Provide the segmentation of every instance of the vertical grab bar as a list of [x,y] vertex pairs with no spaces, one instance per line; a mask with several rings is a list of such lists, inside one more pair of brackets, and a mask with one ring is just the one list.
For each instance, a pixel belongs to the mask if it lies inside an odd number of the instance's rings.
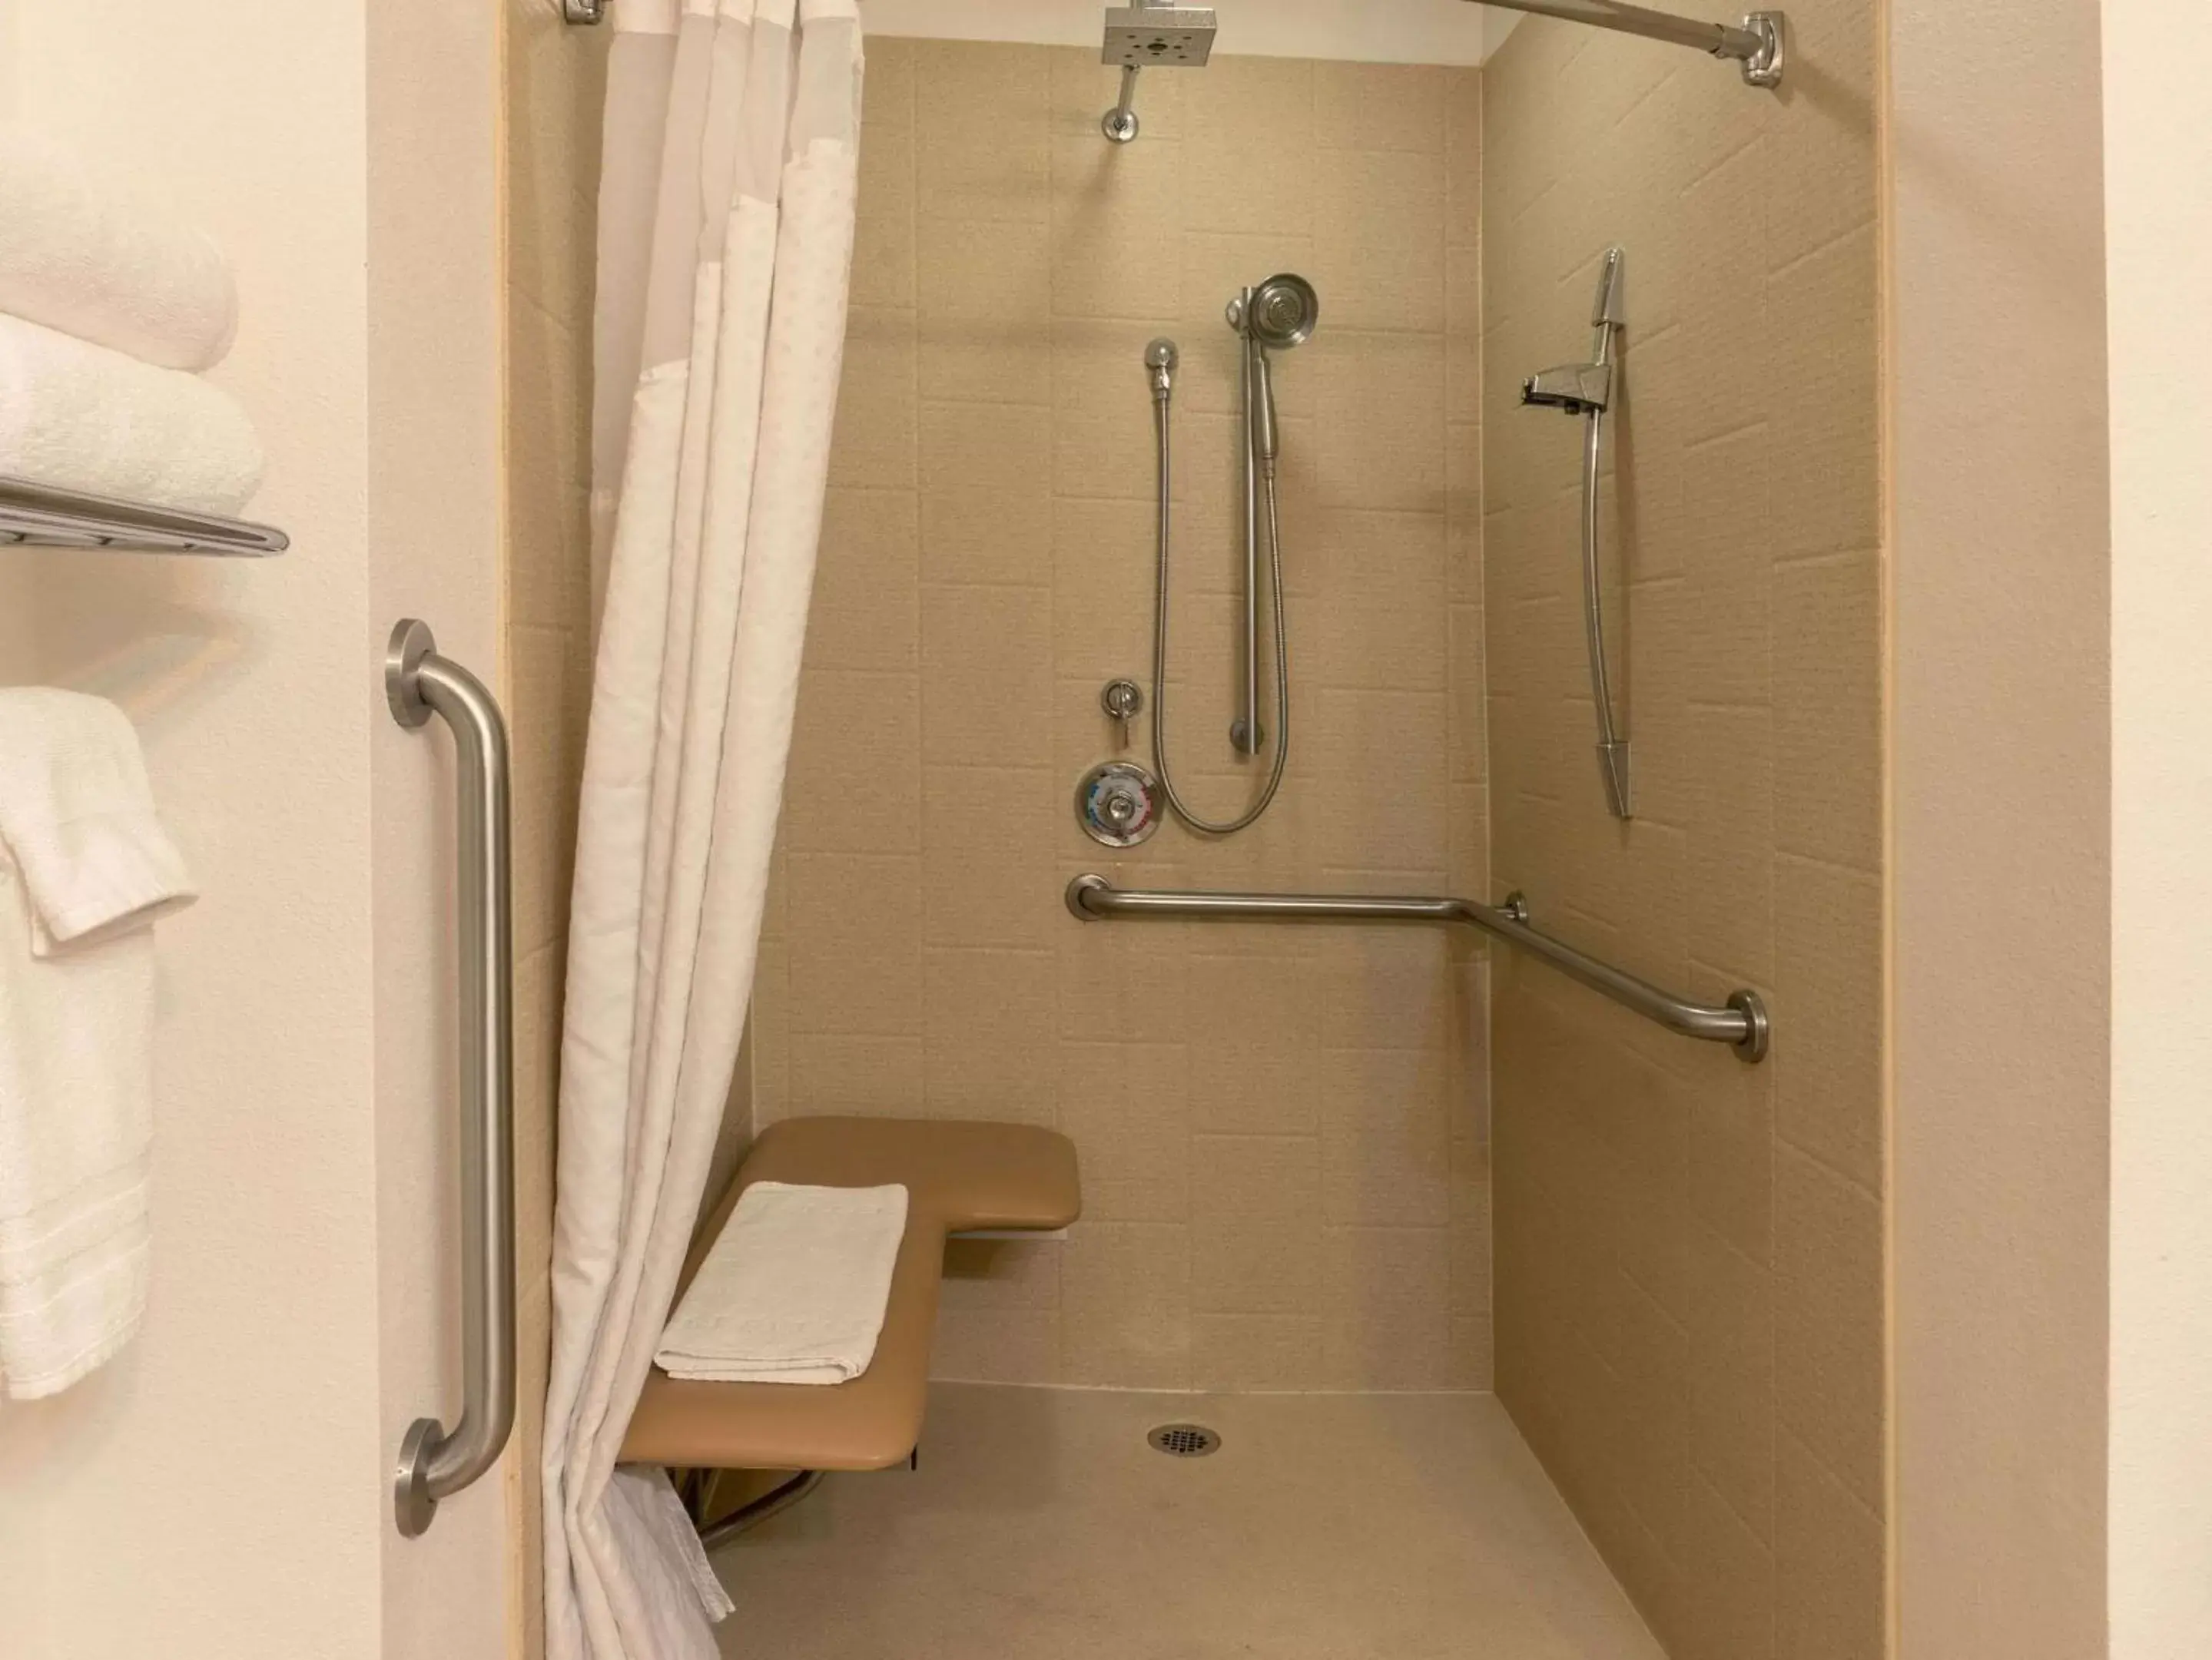
[[387,701],[397,723],[417,730],[435,712],[452,730],[461,774],[458,806],[464,1288],[464,1402],[460,1418],[449,1433],[434,1417],[416,1420],[403,1439],[394,1482],[395,1512],[400,1534],[411,1538],[427,1531],[441,1499],[471,1485],[496,1463],[512,1430],[516,1407],[513,1090],[510,776],[507,730],[495,698],[471,673],[437,654],[430,628],[410,618],[395,626],[385,663]]

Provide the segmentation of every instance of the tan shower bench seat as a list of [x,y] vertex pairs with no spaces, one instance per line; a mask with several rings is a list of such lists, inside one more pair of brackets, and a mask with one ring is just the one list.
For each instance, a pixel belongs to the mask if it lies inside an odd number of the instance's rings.
[[971,1231],[1055,1232],[1077,1220],[1081,1203],[1075,1150],[1065,1136],[1030,1125],[821,1117],[782,1121],[762,1133],[685,1263],[677,1290],[679,1300],[747,1187],[758,1181],[849,1187],[899,1184],[909,1190],[908,1215],[891,1282],[885,1319],[872,1363],[860,1377],[836,1386],[679,1381],[654,1368],[625,1435],[623,1461],[711,1469],[871,1470],[903,1463],[918,1444],[925,1411],[931,1342],[947,1236]]

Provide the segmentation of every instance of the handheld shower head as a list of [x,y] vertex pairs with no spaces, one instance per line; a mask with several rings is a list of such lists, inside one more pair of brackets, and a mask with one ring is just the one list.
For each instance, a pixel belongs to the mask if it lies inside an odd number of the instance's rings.
[[1258,458],[1272,472],[1279,455],[1279,443],[1268,352],[1291,348],[1310,340],[1318,318],[1319,304],[1316,291],[1304,277],[1280,272],[1231,300],[1226,318],[1243,337],[1250,362],[1253,384],[1250,439]]
[[1305,342],[1310,337],[1318,318],[1319,304],[1316,292],[1308,281],[1294,274],[1280,273],[1268,278],[1251,292],[1248,333],[1259,345],[1272,350],[1288,349]]
[[1255,343],[1248,348],[1251,353],[1254,380],[1253,428],[1251,437],[1256,454],[1271,476],[1278,460],[1279,446],[1275,404],[1272,386],[1272,373],[1267,351]]

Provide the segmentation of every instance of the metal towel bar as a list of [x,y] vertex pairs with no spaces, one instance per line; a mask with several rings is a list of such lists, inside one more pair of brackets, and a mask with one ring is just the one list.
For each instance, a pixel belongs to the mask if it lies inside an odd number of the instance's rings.
[[269,525],[78,492],[0,475],[0,546],[76,547],[241,557],[268,557],[284,551],[289,543],[284,532]]
[[1728,1044],[1747,1063],[1763,1060],[1769,1048],[1771,1025],[1762,998],[1748,989],[1731,992],[1722,1007],[1684,1000],[1531,928],[1526,903],[1516,894],[1500,907],[1449,897],[1282,894],[1120,889],[1098,874],[1075,876],[1066,891],[1069,910],[1084,921],[1123,917],[1230,920],[1438,923],[1474,926],[1540,959],[1590,989],[1682,1036]]
[[408,619],[395,627],[385,663],[387,698],[393,718],[404,728],[421,728],[434,712],[452,730],[463,779],[458,795],[464,1287],[464,1406],[450,1433],[434,1418],[417,1419],[403,1439],[394,1485],[395,1512],[400,1534],[413,1538],[428,1529],[440,1500],[474,1482],[496,1463],[511,1433],[516,1411],[515,1238],[513,1165],[512,910],[509,760],[506,725],[493,694],[465,669],[435,654],[435,640],[426,624]]

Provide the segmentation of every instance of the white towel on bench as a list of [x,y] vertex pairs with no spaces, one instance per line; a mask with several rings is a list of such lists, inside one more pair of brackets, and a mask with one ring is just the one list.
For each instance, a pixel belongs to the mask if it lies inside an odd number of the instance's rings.
[[662,1335],[654,1362],[673,1378],[703,1381],[836,1384],[861,1375],[873,1359],[886,1312],[890,1287],[908,1212],[908,1192],[902,1184],[852,1189],[762,1182],[747,1188]]

